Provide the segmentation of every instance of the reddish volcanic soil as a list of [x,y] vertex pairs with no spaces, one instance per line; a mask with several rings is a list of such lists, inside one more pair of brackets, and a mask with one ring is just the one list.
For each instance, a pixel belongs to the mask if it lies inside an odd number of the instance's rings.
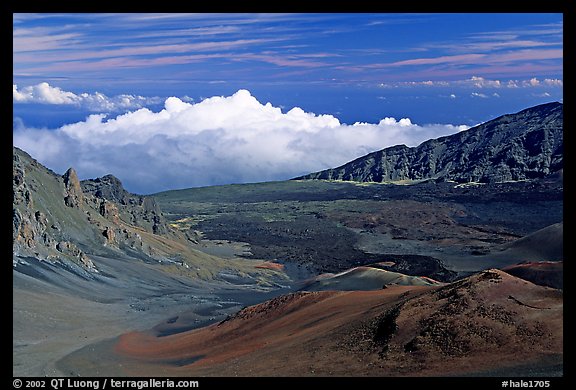
[[[148,333],[134,332],[121,336],[115,348],[118,354],[131,357],[137,357],[140,362],[152,362],[172,368],[163,372],[172,375],[221,375],[228,376],[241,375],[325,375],[347,373],[351,358],[357,360],[348,353],[342,354],[327,351],[338,347],[339,341],[347,334],[349,326],[365,318],[372,318],[397,301],[427,291],[426,287],[409,287],[399,286],[384,290],[372,291],[338,292],[333,291],[319,292],[301,292],[282,296],[258,305],[246,308],[227,321],[194,331],[160,338]],[[195,363],[182,367],[176,367],[183,362],[193,360],[200,357]],[[135,371],[129,374],[143,374],[150,369],[146,367],[143,372]],[[329,358],[330,364],[326,364],[323,358]],[[407,297],[399,298],[403,293]]]
[[[531,366],[537,373],[562,370],[563,342],[563,298],[560,290],[539,286],[497,270],[490,270],[442,287],[418,286],[393,286],[384,290],[339,292],[331,291],[293,293],[244,309],[231,318],[205,328],[157,338],[152,332],[134,332],[122,335],[108,352],[121,369],[117,374],[132,375],[251,376],[397,376],[490,375],[496,372],[502,375],[530,375],[525,370],[520,373],[517,368]],[[74,361],[73,353],[68,361]]]
[[284,269],[284,265],[282,264],[277,263],[268,261],[265,261],[260,264],[255,266],[255,268],[265,269],[269,269],[281,271]]

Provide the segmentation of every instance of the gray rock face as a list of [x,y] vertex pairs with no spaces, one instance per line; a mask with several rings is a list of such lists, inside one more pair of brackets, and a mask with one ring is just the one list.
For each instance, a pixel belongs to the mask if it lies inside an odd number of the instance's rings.
[[316,179],[367,182],[378,182],[427,179],[448,180],[459,182],[496,182],[513,181],[540,178],[563,169],[563,104],[555,102],[532,107],[514,114],[506,115],[453,135],[430,140],[411,148],[404,145],[395,146],[371,153],[339,167],[305,175],[296,179]]
[[[73,169],[68,170],[63,176],[59,176],[44,167],[21,150],[14,148],[13,161],[13,253],[18,256],[29,256],[45,260],[58,260],[67,259],[82,265],[88,269],[94,269],[94,265],[82,250],[69,240],[74,233],[73,229],[63,233],[60,226],[73,227],[78,217],[82,215],[83,196],[77,176]],[[55,215],[65,215],[67,220],[57,221]]]
[[127,205],[135,203],[134,196],[124,189],[120,180],[112,175],[108,175],[94,179],[84,180],[81,182],[81,186],[84,192],[91,194],[101,199],[105,199],[118,204]]
[[66,256],[70,257],[77,258],[79,262],[85,266],[85,267],[90,269],[94,268],[94,264],[85,253],[78,248],[74,243],[67,241],[61,241],[56,244],[55,248],[60,252]]
[[118,179],[110,175],[97,179],[80,182],[75,171],[71,168],[63,175],[56,174],[39,163],[22,150],[13,147],[13,253],[15,257],[25,258],[29,257],[57,263],[64,262],[73,262],[87,270],[97,272],[97,267],[88,256],[95,255],[112,254],[116,256],[124,256],[126,248],[130,248],[130,256],[136,251],[143,256],[149,256],[157,242],[139,234],[146,232],[163,235],[168,239],[181,238],[178,233],[168,225],[155,199],[130,193],[124,189]]
[[32,195],[28,184],[26,181],[26,172],[25,159],[30,156],[24,154],[20,155],[15,153],[13,157],[13,248],[15,253],[35,253],[37,242],[41,242],[46,229],[43,216],[40,212],[35,210]]
[[80,184],[85,194],[93,197],[98,203],[98,210],[101,215],[108,219],[113,220],[116,224],[120,220],[131,225],[141,227],[156,234],[167,234],[170,230],[164,217],[155,199],[151,197],[133,194],[125,190],[120,180],[112,175],[107,175],[100,178],[83,180]]
[[120,218],[119,217],[119,211],[117,205],[114,203],[105,199],[101,199],[103,200],[100,202],[99,211],[100,215],[109,220],[110,220],[115,223],[119,223]]
[[69,207],[81,207],[83,200],[83,195],[79,180],[76,172],[73,168],[69,168],[63,176],[64,184],[66,188],[66,191],[64,199],[65,204]]

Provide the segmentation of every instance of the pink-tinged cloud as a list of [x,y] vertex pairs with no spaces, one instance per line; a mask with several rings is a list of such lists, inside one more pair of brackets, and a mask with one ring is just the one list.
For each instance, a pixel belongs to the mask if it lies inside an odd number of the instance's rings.
[[27,63],[37,63],[75,61],[85,61],[91,59],[121,58],[123,59],[138,56],[157,56],[181,53],[209,52],[230,50],[253,45],[279,41],[281,38],[273,39],[244,39],[229,41],[209,42],[205,42],[186,44],[158,44],[107,50],[90,50],[90,48],[64,52],[58,52],[46,53],[41,56],[34,54],[15,54],[15,61]]
[[240,32],[240,28],[236,26],[216,26],[212,27],[203,27],[184,29],[164,31],[145,32],[133,35],[133,38],[139,39],[148,38],[173,37],[181,37],[179,36],[188,37],[208,36],[237,33]]
[[509,49],[518,49],[555,46],[562,46],[561,40],[554,42],[548,42],[533,40],[525,40],[517,39],[517,35],[509,35],[501,37],[501,40],[495,41],[473,42],[466,42],[459,44],[436,44],[427,46],[428,48],[447,50],[451,52],[484,52],[487,54],[498,50]]
[[525,61],[543,60],[558,59],[563,59],[563,49],[549,49],[533,50],[529,50],[520,50],[501,54],[497,54],[491,55],[487,60],[488,63],[497,63],[506,62]]
[[316,68],[329,66],[330,64],[318,61],[312,61],[305,58],[307,56],[283,56],[278,54],[274,55],[250,54],[243,54],[241,55],[235,55],[230,57],[231,60],[238,61],[259,61],[283,67],[293,67]]
[[485,40],[511,40],[516,39],[520,36],[536,36],[557,35],[561,36],[563,33],[563,23],[562,21],[554,23],[534,25],[529,28],[500,31],[482,32],[471,34],[472,39]]
[[[19,35],[17,30],[13,35],[13,53],[15,54],[19,53],[38,52],[45,52],[51,50],[55,50],[70,49],[74,44],[79,37],[80,39],[80,34],[76,33],[55,34],[32,36],[28,36],[24,33]],[[40,59],[37,53],[33,56],[28,58]]]
[[378,72],[370,72],[366,69],[358,69],[358,73],[362,74],[364,81],[371,81],[377,84],[381,83],[384,77],[388,84],[397,83],[410,82],[406,80],[437,80],[452,81],[470,78],[475,75],[483,75],[483,77],[494,76],[499,78],[504,77],[516,78],[533,77],[534,75],[549,74],[560,74],[564,71],[562,64],[539,64],[535,63],[517,64],[507,64],[503,63],[495,65],[481,63],[479,66],[469,67],[452,67],[448,66],[411,69],[401,72],[390,73],[386,69],[382,69]]
[[100,71],[127,68],[134,68],[160,66],[186,64],[196,63],[211,59],[220,58],[227,58],[229,55],[219,54],[201,54],[197,55],[189,55],[151,58],[111,58],[93,61],[67,61],[48,64],[44,66],[28,67],[25,71],[33,73],[54,72],[63,72]]
[[487,56],[485,54],[465,54],[459,55],[444,56],[429,58],[423,58],[407,60],[400,61],[388,64],[383,64],[386,66],[394,66],[417,65],[429,65],[450,63],[457,64],[468,64],[479,63],[477,62]]
[[102,60],[88,61],[81,60],[75,61],[61,61],[48,64],[44,66],[29,67],[25,71],[34,73],[51,72],[62,72],[99,71],[107,69],[137,68],[146,67],[188,64],[201,62],[214,59],[221,59],[231,61],[250,61],[270,63],[281,67],[304,68],[319,68],[329,66],[327,62],[314,61],[307,58],[321,58],[330,57],[330,54],[324,53],[310,54],[299,56],[291,56],[283,57],[279,55],[266,55],[250,53],[239,54],[229,53],[216,53],[212,54],[199,54],[175,56],[164,56],[153,58],[123,57],[100,59]]
[[[342,66],[342,64],[333,68],[344,72],[363,73],[370,77],[368,72],[376,70],[385,71],[389,69],[395,69],[391,77],[398,81],[407,76],[411,78],[430,79],[449,76],[468,75],[473,72],[477,74],[507,74],[526,75],[549,71],[562,72],[562,64],[553,65],[529,63],[529,61],[537,61],[563,59],[563,49],[528,49],[494,54],[468,54],[411,59],[389,63],[377,63],[362,65]],[[411,67],[413,66],[429,66],[425,70],[415,71],[411,68],[408,74],[403,74],[396,69],[403,67]]]

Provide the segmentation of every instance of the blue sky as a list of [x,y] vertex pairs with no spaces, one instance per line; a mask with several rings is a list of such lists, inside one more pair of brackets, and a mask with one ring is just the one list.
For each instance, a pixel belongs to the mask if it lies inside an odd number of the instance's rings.
[[[380,149],[396,142],[416,145],[426,137],[441,135],[537,104],[563,100],[563,15],[534,13],[478,14],[328,14],[13,14],[14,141],[57,171],[74,164],[82,178],[111,172],[119,176],[132,191],[149,192],[168,188],[279,179],[336,164],[359,153]],[[224,143],[230,148],[252,142],[248,128],[266,128],[270,119],[283,124],[267,142],[278,142],[286,147],[275,150],[299,160],[315,152],[312,140],[340,145],[346,137],[370,139],[331,159],[326,156],[299,167],[296,161],[277,162],[272,155],[259,162],[259,149],[276,149],[258,144],[237,151],[239,160],[250,156],[241,169],[227,174],[220,171],[230,163],[214,145]],[[191,141],[194,145],[211,141],[195,154],[187,153],[180,166],[193,171],[210,169],[211,174],[201,180],[183,177],[159,177],[127,168],[127,162],[118,157],[100,161],[98,156],[113,153],[149,160],[158,173],[169,166],[162,155]],[[195,121],[209,114],[235,121],[253,118],[244,125],[221,123],[226,128],[213,128],[208,120],[205,128],[192,130],[183,125],[179,133],[168,133],[151,125],[163,119],[169,127],[177,113]],[[132,133],[132,142],[104,154],[102,136],[121,140]],[[286,116],[296,106],[309,119],[293,124],[293,116]],[[166,98],[175,97],[183,104],[176,111],[168,112]],[[361,133],[362,126],[352,126],[358,122],[374,127],[374,134]],[[63,158],[62,147],[82,151]],[[147,136],[132,131],[138,122]],[[403,117],[411,122],[403,122],[403,132],[396,129]],[[330,128],[327,115],[339,122]],[[169,151],[155,150],[164,141]],[[255,139],[267,138],[270,133],[260,133]],[[265,109],[268,102],[274,110],[275,115]],[[152,115],[143,119],[145,109]],[[46,148],[48,137],[54,145]],[[210,104],[211,97],[222,97]]]

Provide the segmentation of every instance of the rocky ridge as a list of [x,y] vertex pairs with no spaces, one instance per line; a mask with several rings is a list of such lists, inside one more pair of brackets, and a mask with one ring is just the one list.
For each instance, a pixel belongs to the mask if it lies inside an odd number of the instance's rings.
[[168,225],[157,203],[153,198],[132,194],[125,190],[119,180],[111,175],[91,180],[79,181],[76,171],[72,167],[61,176],[43,166],[23,151],[14,146],[13,151],[13,252],[16,264],[17,258],[34,257],[42,260],[72,262],[90,271],[97,271],[95,265],[87,254],[103,254],[109,252],[138,253],[144,257],[156,258],[160,251],[141,238],[146,233],[178,240],[183,237]]
[[430,179],[463,183],[472,182],[489,183],[526,180],[540,178],[559,171],[563,168],[563,104],[555,102],[529,108],[514,114],[505,115],[456,134],[426,141],[415,148],[399,145],[374,152],[338,167],[298,177],[299,180],[308,179],[339,180],[365,182],[385,182],[414,181]]
[[[70,170],[62,177],[47,169],[21,150],[14,148],[13,161],[13,254],[19,256],[29,256],[47,260],[67,259],[80,264],[89,269],[94,269],[94,265],[84,252],[76,246],[62,230],[62,223],[51,211],[47,199],[55,196],[62,198],[58,214],[67,214],[65,208],[69,207],[73,209],[80,207],[81,191],[78,193],[79,183],[75,172]],[[69,217],[73,216],[76,212],[70,212]],[[53,185],[49,187],[44,184],[46,182]]]

